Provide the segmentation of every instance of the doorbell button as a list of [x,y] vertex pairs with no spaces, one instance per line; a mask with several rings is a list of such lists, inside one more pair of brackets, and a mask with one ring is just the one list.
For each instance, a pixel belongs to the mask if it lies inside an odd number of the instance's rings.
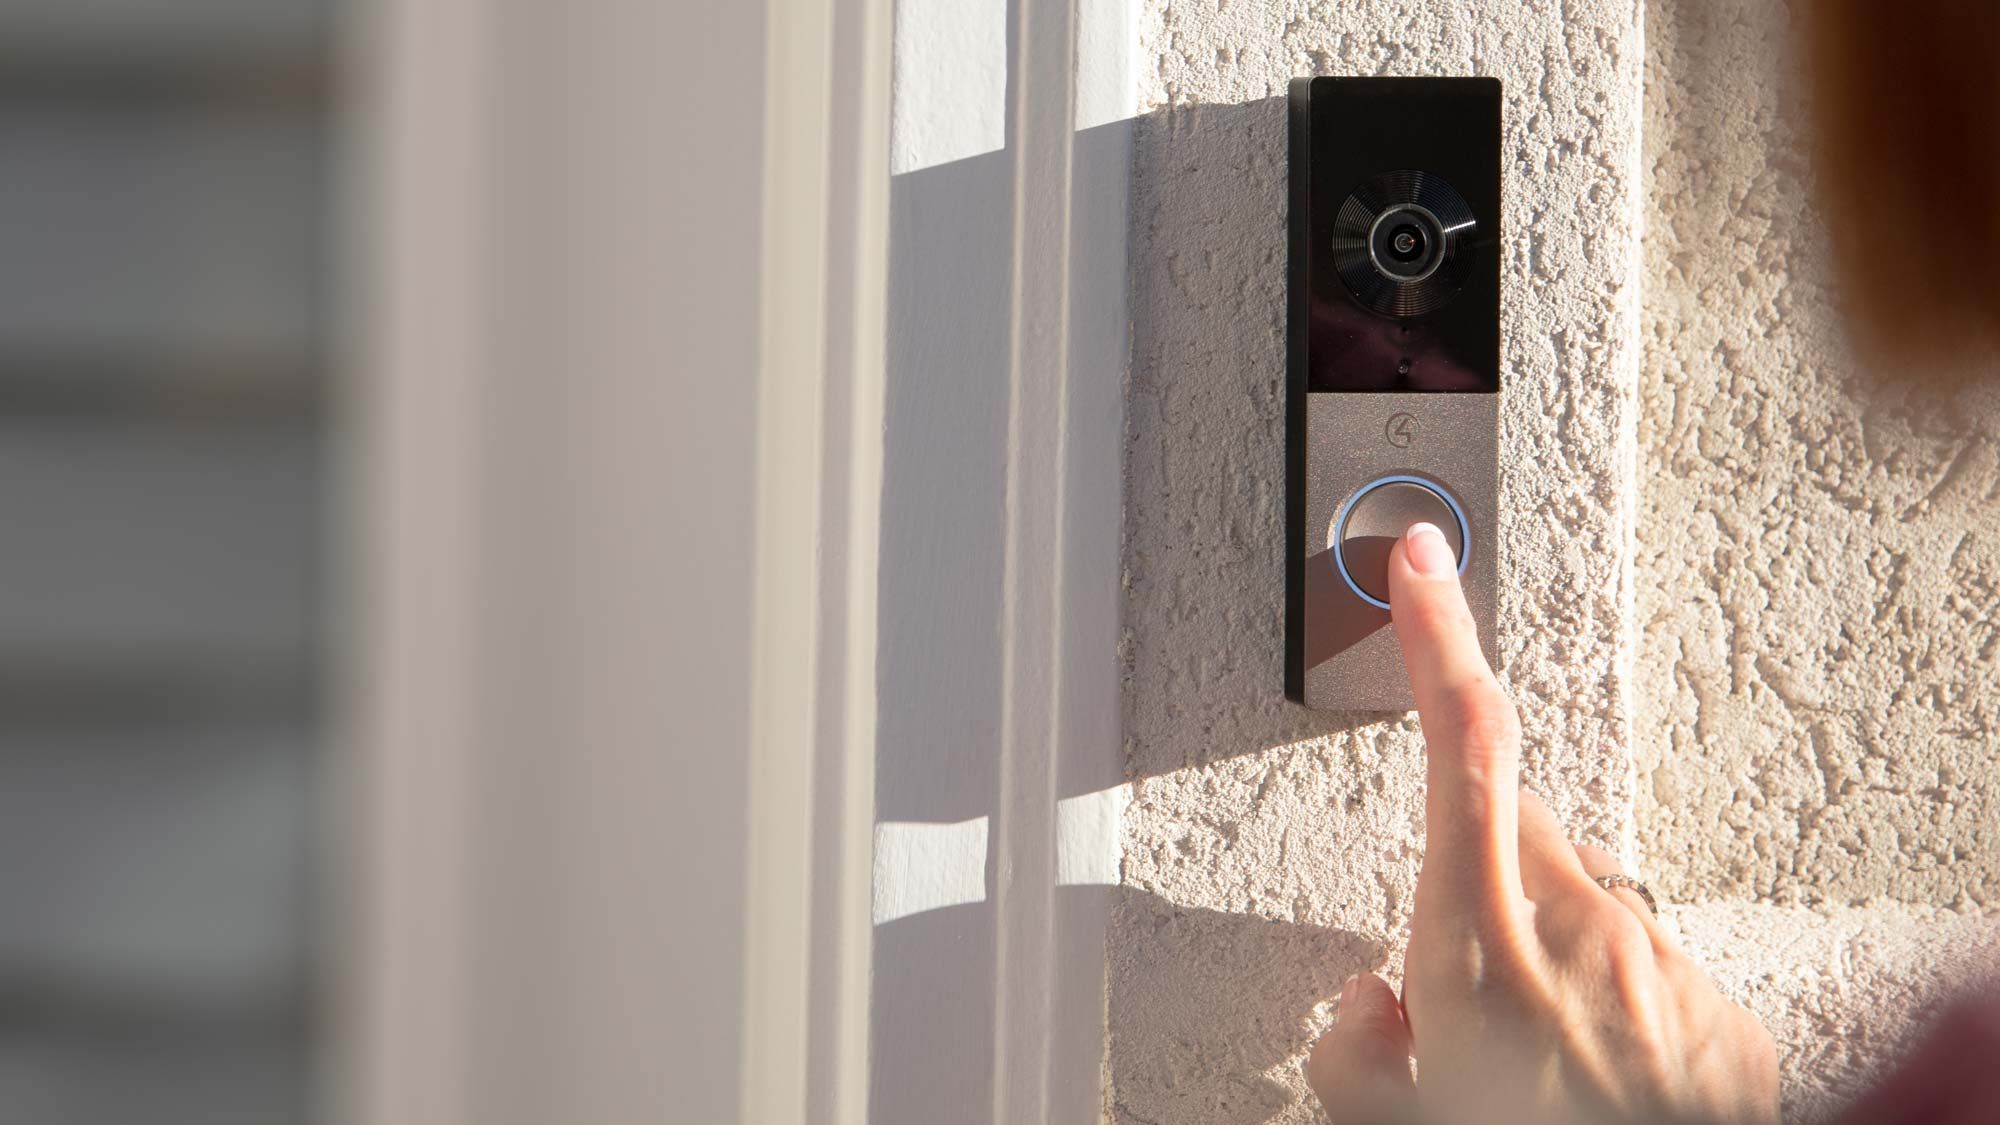
[[1359,598],[1378,608],[1389,609],[1387,567],[1390,550],[1410,527],[1422,521],[1439,527],[1458,562],[1459,573],[1464,574],[1468,555],[1469,526],[1460,505],[1445,489],[1431,481],[1411,476],[1388,476],[1369,482],[1347,500],[1329,530],[1329,544],[1342,579]]

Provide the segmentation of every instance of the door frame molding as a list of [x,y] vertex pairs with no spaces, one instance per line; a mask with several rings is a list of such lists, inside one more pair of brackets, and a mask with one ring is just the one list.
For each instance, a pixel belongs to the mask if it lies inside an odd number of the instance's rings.
[[888,261],[891,0],[772,0],[767,81],[761,449],[756,700],[809,702],[808,706],[760,709],[753,731],[748,935],[750,991],[741,1076],[748,1121],[866,1121],[876,689],[876,639]]
[[[656,342],[625,313],[564,305],[550,346],[621,364],[542,450],[505,441],[506,355],[495,276],[506,279],[522,206],[548,231],[597,233],[626,219],[664,245],[706,217],[672,213],[674,200],[631,197],[632,215],[579,216],[515,194],[493,174],[503,150],[547,144],[561,129],[515,132],[495,108],[535,82],[495,58],[533,13],[492,0],[363,0],[343,28],[337,288],[345,367],[336,473],[334,729],[321,916],[334,921],[329,1060],[316,1074],[321,1119],[377,1125],[481,1125],[482,1084],[503,1072],[538,1101],[506,1112],[580,1121],[659,1091],[713,1089],[718,1073],[624,1037],[686,1017],[639,979],[629,995],[552,974],[540,997],[566,1047],[521,1069],[520,1043],[499,1044],[474,1012],[521,951],[492,919],[565,905],[573,958],[604,950],[670,965],[680,949],[740,944],[742,955],[700,998],[722,1010],[736,996],[734,1102],[741,1122],[861,1124],[866,1118],[877,596],[887,270],[890,0],[781,0],[666,15],[605,6],[606,27],[653,19],[685,23],[655,45],[661,67],[680,66],[680,41],[762,50],[762,79],[723,74],[714,105],[631,105],[632,86],[563,90],[552,112],[598,128],[675,112],[758,129],[755,350],[736,371],[678,371],[669,339],[664,370],[644,378]],[[533,457],[547,462],[541,511],[644,510],[645,479],[673,480],[676,453],[614,435],[617,456],[591,457],[591,420],[691,403],[716,378],[749,381],[756,405],[739,422],[755,512],[703,504],[651,514],[649,548],[679,531],[710,553],[736,549],[752,595],[731,651],[748,657],[688,682],[659,677],[665,699],[600,722],[574,701],[518,702],[519,668],[493,656],[517,623],[494,615],[522,593],[563,605],[562,576],[602,578],[583,613],[561,620],[564,641],[592,653],[672,652],[657,605],[702,594],[631,567],[598,566],[585,544],[556,543],[552,577],[539,580],[491,556],[496,491]],[[496,697],[585,752],[607,737],[672,740],[675,710],[713,707],[703,687],[748,681],[748,709],[712,721],[735,733],[713,746],[659,748],[708,759],[695,781],[731,830],[710,835],[699,860],[669,854],[674,836],[633,811],[673,767],[606,753],[581,755],[575,780],[556,767],[557,792],[494,795]],[[670,898],[634,878],[675,862],[706,862],[740,887],[741,914],[686,911],[658,935],[618,929],[665,916],[651,899],[629,908],[620,891]],[[488,875],[495,821],[532,822],[545,813],[559,835],[526,889]],[[643,278],[698,267],[613,242],[575,246]],[[633,765],[638,796],[616,802],[603,831],[573,829]],[[563,38],[570,50],[627,50],[598,27]],[[601,321],[629,336],[579,343]],[[564,165],[564,178],[631,171]],[[563,12],[563,19],[591,21],[593,0]],[[616,59],[622,80],[646,70]],[[641,157],[663,143],[635,137]],[[710,517],[729,533],[703,536]]]

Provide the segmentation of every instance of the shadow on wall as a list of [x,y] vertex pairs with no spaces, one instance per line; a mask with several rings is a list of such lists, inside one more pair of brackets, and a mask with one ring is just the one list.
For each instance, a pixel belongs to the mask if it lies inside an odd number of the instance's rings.
[[[1116,906],[1120,933],[1148,935],[1116,970],[1149,986],[1113,984],[1111,1061],[1130,1121],[1262,1122],[1298,1096],[1264,1074],[1303,1048],[1342,978],[1384,960],[1380,942],[1341,930],[1178,906],[1142,892],[1070,884],[996,903],[1000,870],[1046,860],[1021,840],[1041,827],[1005,794],[1004,746],[1047,737],[1058,801],[1210,761],[1398,718],[1310,713],[1282,696],[1285,101],[1188,107],[1073,133],[1065,277],[1016,280],[1020,239],[1047,236],[1038,213],[1017,212],[1017,154],[1007,149],[908,172],[893,178],[878,683],[877,821],[934,826],[983,822],[965,897],[880,922],[872,958],[871,1119],[887,1123],[993,1121],[999,1028],[1009,1025],[1008,1008],[1041,1003],[1042,980],[1012,980],[1006,945],[1050,933],[1047,1120],[1096,1120],[1104,1065],[1103,915]],[[1061,419],[1068,439],[1061,466],[1057,590],[1021,587],[1015,597],[1051,598],[1056,625],[1046,651],[1057,692],[1054,714],[1031,714],[1009,691],[1008,494],[1016,393],[1030,395],[1028,419]],[[1054,384],[1015,385],[1016,301],[1066,285],[1066,369]],[[1127,683],[1119,682],[1121,526]]]
[[1297,1094],[1266,1075],[1312,1040],[1315,1010],[1330,1002],[1347,976],[1378,967],[1387,951],[1379,940],[1340,929],[1276,922],[1253,916],[1178,906],[1151,894],[1121,888],[1114,910],[1114,930],[1129,947],[1114,962],[1110,1011],[1110,1061],[1115,1080],[1114,1122],[1246,1125],[1264,1122],[1297,1102]]
[[[1119,787],[1118,540],[1121,390],[1126,361],[1126,205],[1129,121],[1071,133],[1068,206],[1052,215],[1039,199],[1017,210],[1019,155],[1008,149],[903,173],[891,179],[889,312],[878,637],[876,820],[928,827],[978,824],[971,872],[953,877],[976,901],[941,905],[876,925],[871,990],[870,1119],[881,1123],[993,1122],[997,1066],[1045,1078],[1042,1088],[1001,1098],[1004,1105],[1040,1097],[1049,1121],[1094,1120],[1101,1106],[1105,887],[1067,884],[1074,876],[1051,868],[1048,835],[1062,801]],[[1009,415],[1020,413],[1024,425],[1061,425],[1066,440],[1054,486],[1055,526],[1054,556],[1022,560],[1020,573],[1008,573],[1010,486],[1020,455]],[[1027,371],[1016,384],[1016,324],[1048,312],[1020,307],[1057,292],[1066,303],[1063,371]],[[1000,1055],[1026,1046],[1001,1041],[1009,1006],[1042,1015],[1012,1022],[1046,1028],[1043,1066]],[[1024,242],[1063,239],[1068,276],[1018,278]],[[1055,686],[1053,712],[1008,689],[1010,672],[1040,660]],[[919,850],[905,884],[929,892],[952,857]],[[1095,836],[1104,849],[1086,883],[1115,879],[1115,815]],[[1004,864],[1021,899],[995,902]]]
[[[999,745],[1009,702],[1003,698],[1011,362],[1015,237],[1013,154],[1003,150],[898,175],[891,188],[891,286],[880,576],[878,820],[957,821],[994,813]],[[1131,123],[1121,122],[1075,133],[1068,378],[1064,403],[1072,442],[1066,456],[1062,577],[1095,583],[1060,590],[1064,619],[1053,660],[1061,683],[1060,715],[1027,717],[1080,748],[1118,745],[1115,662],[1079,667],[1073,657],[1113,652],[1117,633],[1117,535],[1097,521],[1118,511],[1119,453],[1116,430],[1126,352],[1122,197],[1116,201],[1116,232],[1091,213],[1109,186],[1123,186]],[[1100,790],[1123,781],[1115,753],[1067,753],[1056,748],[1060,797]],[[1093,300],[1116,306],[1094,316]]]
[[[1122,449],[1089,450],[1110,468],[1076,467],[1072,486],[1123,476],[1123,621],[1130,681],[1124,694],[1125,771],[1066,755],[1060,785],[1063,796],[1400,717],[1309,711],[1283,697],[1285,99],[1182,107],[1076,133],[1077,202],[1099,193],[1092,180],[1124,173],[1126,145],[1131,152],[1130,362]],[[959,820],[989,813],[1000,727],[1010,360],[1014,161],[1005,149],[896,176],[892,185],[892,291],[883,520],[883,585],[881,819]],[[1072,351],[1124,357],[1123,323],[1098,323],[1081,299],[1072,311]],[[1089,215],[1074,220],[1072,293],[1127,269],[1097,258]],[[1117,629],[1117,590],[1069,592],[1065,606],[1092,627]],[[1206,756],[1161,752],[1189,741],[1156,734],[1202,731]],[[1121,373],[1076,363],[1096,394]]]
[[[1081,926],[1110,906],[1116,931],[1134,947],[1116,962],[1109,1013],[1111,1070],[1118,1075],[1113,1121],[1250,1125],[1266,1121],[1298,1098],[1267,1074],[1307,1044],[1325,1019],[1313,1019],[1349,975],[1378,966],[1387,952],[1379,940],[1341,930],[1181,906],[1151,894],[1120,888],[1064,888],[1055,901],[1057,927]],[[875,929],[877,973],[887,966],[898,980],[961,980],[964,991],[948,996],[907,988],[877,986],[875,1054],[896,1081],[877,1081],[871,1093],[871,1119],[886,1122],[984,1121],[993,1102],[986,1033],[994,1024],[994,904],[989,901],[949,907],[883,923]],[[1095,1069],[1101,1060],[1099,1043],[1076,1041],[1051,1044],[1081,1067]],[[940,1030],[935,1021],[941,1000],[953,1004],[950,1024]],[[1097,998],[1100,982],[1078,980],[1076,990]],[[1144,988],[1122,987],[1127,976],[1145,980]],[[964,1081],[967,1075],[986,1077],[986,1084]]]
[[1405,715],[1313,712],[1283,697],[1285,320],[1287,100],[1279,96],[1248,103],[1185,105],[1157,111],[1138,120],[1133,146],[1131,255],[1132,372],[1127,395],[1124,527],[1126,684],[1124,722],[1128,777],[1156,776],[1224,758],[1379,723],[1410,723]]
[[[995,1124],[995,1030],[999,1006],[996,937],[1002,922],[992,895],[996,857],[989,856],[985,900],[933,910],[879,923],[874,931],[871,1021],[869,1120],[891,1125],[945,1122]],[[1101,965],[1090,958],[1059,961],[1055,1015],[1049,1024],[1049,1121],[1096,1120],[1104,1055],[1101,1038],[1104,997]],[[1114,887],[1062,887],[1054,897],[1050,925],[1060,943],[1080,941],[1100,944]]]

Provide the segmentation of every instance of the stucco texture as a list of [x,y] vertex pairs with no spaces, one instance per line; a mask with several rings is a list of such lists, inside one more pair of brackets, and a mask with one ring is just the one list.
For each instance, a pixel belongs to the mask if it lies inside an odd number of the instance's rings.
[[1973,390],[1940,396],[1859,368],[1845,355],[1816,219],[1781,6],[1756,0],[1543,4],[1151,2],[1141,25],[1142,118],[1135,134],[1125,542],[1126,763],[1134,794],[1124,824],[1123,886],[1110,941],[1110,1118],[1139,1124],[1318,1121],[1298,1068],[1346,974],[1376,968],[1396,980],[1422,844],[1422,752],[1413,716],[1312,714],[1281,699],[1285,81],[1300,74],[1489,74],[1506,82],[1506,177],[1500,644],[1504,680],[1521,706],[1527,737],[1524,777],[1580,838],[1619,850],[1659,891],[1689,948],[1780,1040],[1789,1117],[1810,1121],[1852,1095],[1919,1030],[1943,993],[1988,966],[1996,875],[1993,743],[1999,723],[2000,398]]
[[1782,5],[1752,0],[1656,0],[1648,6],[1644,351],[1641,385],[1634,748],[1639,846],[1656,889],[1675,902],[1706,902],[1688,943],[1764,1020],[1780,1043],[1790,1116],[1806,1121],[1834,1110],[1913,1043],[1948,992],[1992,972],[2000,958],[1990,912],[2000,901],[2000,841],[1994,764],[2000,716],[2000,381],[1942,381],[1923,371],[1868,369],[1846,348],[1826,231],[1816,209],[1796,40]]
[[1650,177],[1639,545],[1641,646],[1637,699],[1642,838],[1647,852],[1676,858],[1657,875],[1667,893],[1819,904],[1890,898],[1968,908],[2000,904],[2000,836],[1992,761],[2000,726],[2000,617],[2000,383],[1943,391],[1912,379],[1922,373],[1866,371],[1846,353],[1804,141],[1804,114],[1781,6],[1752,0],[1653,3],[1646,144]]

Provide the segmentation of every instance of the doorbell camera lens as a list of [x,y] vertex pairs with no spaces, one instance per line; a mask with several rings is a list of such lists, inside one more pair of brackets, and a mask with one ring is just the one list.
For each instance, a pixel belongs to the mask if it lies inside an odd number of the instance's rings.
[[1463,197],[1442,177],[1420,170],[1399,170],[1371,176],[1354,189],[1338,209],[1333,232],[1334,265],[1342,281],[1360,304],[1379,314],[1399,318],[1420,316],[1444,306],[1460,289],[1473,266],[1479,224]]
[[1420,207],[1407,206],[1387,212],[1376,219],[1371,232],[1371,252],[1375,268],[1392,282],[1420,281],[1439,265],[1445,240],[1437,218]]

